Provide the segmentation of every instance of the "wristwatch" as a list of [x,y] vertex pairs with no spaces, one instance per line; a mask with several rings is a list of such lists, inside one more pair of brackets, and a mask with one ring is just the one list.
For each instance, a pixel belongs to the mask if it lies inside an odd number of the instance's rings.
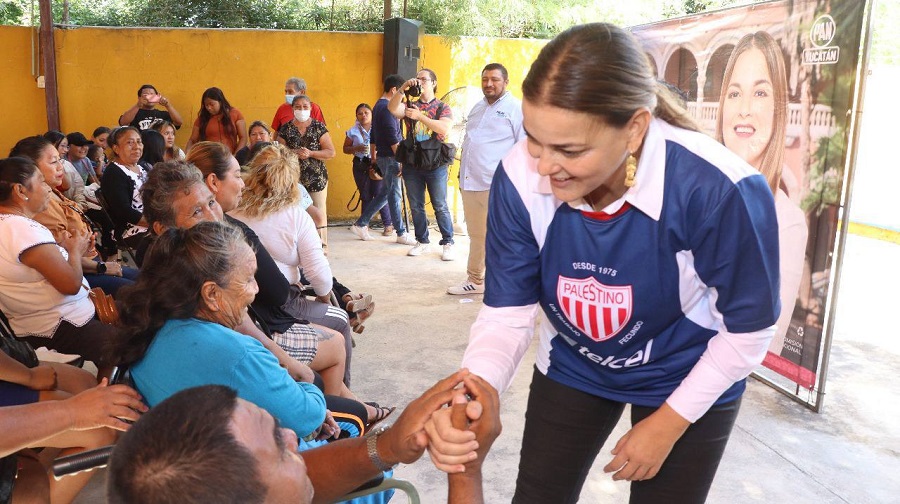
[[107,267],[105,263],[103,262],[98,262],[97,265],[97,274],[101,275],[105,275],[107,271]]
[[398,464],[391,465],[386,463],[379,455],[377,451],[377,441],[380,435],[382,434],[390,428],[390,426],[379,426],[365,434],[368,456],[375,467],[379,470],[383,472],[393,469]]

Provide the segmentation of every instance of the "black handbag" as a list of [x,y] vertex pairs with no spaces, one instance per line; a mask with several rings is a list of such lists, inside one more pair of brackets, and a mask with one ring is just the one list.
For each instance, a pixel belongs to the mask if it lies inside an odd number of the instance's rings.
[[454,145],[443,142],[437,139],[434,133],[430,138],[418,142],[418,147],[415,167],[425,171],[432,171],[440,167],[449,165],[453,160],[456,149]]
[[4,314],[0,313],[0,350],[19,362],[30,368],[36,367],[39,363],[37,356],[33,348],[26,342],[17,339],[8,323]]
[[[439,140],[436,134],[432,133],[431,137],[423,141],[415,140],[414,129],[408,121],[406,125],[407,135],[398,145],[395,155],[395,159],[405,166],[424,171],[432,171],[452,163],[455,156],[456,146]],[[444,106],[443,102],[439,107],[436,116],[440,117]]]

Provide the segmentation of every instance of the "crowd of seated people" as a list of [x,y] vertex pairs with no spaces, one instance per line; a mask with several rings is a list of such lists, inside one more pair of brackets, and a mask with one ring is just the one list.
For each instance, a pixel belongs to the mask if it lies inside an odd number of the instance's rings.
[[[270,130],[259,120],[247,131],[223,96],[204,96],[204,112],[194,126],[203,130],[184,152],[175,143],[175,132],[182,122],[171,103],[148,84],[140,88],[138,104],[124,113],[117,128],[95,127],[90,138],[79,132],[52,132],[19,140],[0,165],[0,309],[17,342],[81,357],[97,366],[96,375],[68,364],[23,364],[0,351],[0,425],[21,426],[21,434],[0,443],[0,458],[19,453],[18,463],[10,457],[0,459],[0,502],[71,502],[93,473],[56,480],[48,476],[49,462],[56,456],[109,444],[143,412],[182,389],[200,385],[225,384],[293,430],[307,449],[332,439],[360,436],[391,415],[395,408],[359,400],[351,390],[352,332],[360,333],[375,307],[371,295],[351,291],[334,278],[320,234],[328,219],[301,182],[300,161],[295,153],[272,141]],[[111,293],[118,309],[111,323],[101,322],[99,296]],[[106,385],[115,365],[131,368],[132,385]],[[49,419],[41,428],[24,428],[27,414]],[[222,143],[203,140],[215,129],[230,136]],[[137,268],[123,266],[120,250],[132,252]],[[33,457],[25,448],[46,447],[43,457]],[[243,169],[233,154],[236,149],[247,166]],[[263,196],[265,190],[280,194],[276,199]],[[219,119],[230,117],[235,131]],[[262,175],[268,169],[276,178]]]

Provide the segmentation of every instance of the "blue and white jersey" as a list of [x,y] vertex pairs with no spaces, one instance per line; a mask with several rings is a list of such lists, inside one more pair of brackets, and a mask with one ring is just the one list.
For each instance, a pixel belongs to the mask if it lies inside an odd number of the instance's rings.
[[463,364],[502,391],[507,387],[529,342],[540,305],[540,343],[536,367],[551,379],[590,394],[643,406],[659,406],[666,401],[685,418],[694,421],[713,404],[735,400],[744,390],[744,378],[762,360],[779,313],[778,229],[772,193],[760,173],[706,135],[680,129],[654,118],[647,133],[638,166],[635,185],[602,212],[592,212],[587,204],[575,208],[553,197],[548,180],[537,173],[537,161],[528,154],[526,141],[520,142],[503,160],[493,179],[488,216],[485,306],[474,326]]

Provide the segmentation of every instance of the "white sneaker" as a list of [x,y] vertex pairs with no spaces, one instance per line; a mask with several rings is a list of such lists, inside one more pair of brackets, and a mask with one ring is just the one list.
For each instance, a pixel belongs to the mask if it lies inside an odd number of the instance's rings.
[[430,249],[430,243],[416,243],[416,245],[409,250],[407,254],[409,256],[419,256],[426,252]]
[[419,244],[416,240],[411,234],[407,232],[402,235],[398,235],[396,242],[403,245],[409,245],[413,246]]
[[448,288],[446,293],[453,295],[463,295],[484,294],[484,284],[475,284],[467,280],[462,283]]
[[444,261],[452,261],[455,259],[455,255],[452,243],[448,243],[443,245],[443,249],[441,259]]
[[367,226],[358,226],[354,224],[350,228],[353,233],[363,241],[368,241],[373,239],[371,235],[369,234],[369,230]]

